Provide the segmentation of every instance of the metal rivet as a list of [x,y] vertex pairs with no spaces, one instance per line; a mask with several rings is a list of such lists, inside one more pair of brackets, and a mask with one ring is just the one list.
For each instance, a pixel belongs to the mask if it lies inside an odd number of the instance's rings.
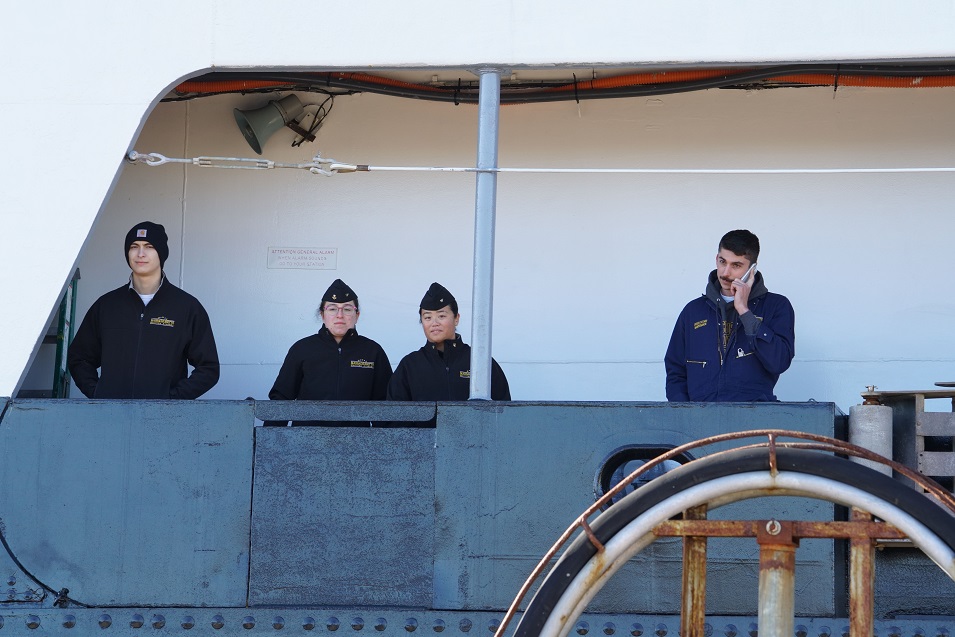
[[0,616],[0,628],[3,628],[4,624],[4,620],[2,616]]
[[145,622],[143,616],[137,613],[132,616],[129,624],[131,628],[137,629],[142,627]]
[[15,576],[11,575],[7,581],[8,586],[13,586],[17,583],[15,582],[17,581]]
[[303,629],[310,631],[315,628],[315,622],[314,618],[308,616],[303,619]]
[[615,634],[616,628],[614,622],[607,622],[602,626],[602,630],[605,635],[611,635]]
[[639,623],[635,623],[630,626],[630,634],[634,637],[639,637],[643,634],[644,630],[643,625]]
[[340,623],[337,617],[329,617],[326,623],[326,628],[330,631],[336,631],[340,627]]
[[187,630],[191,630],[195,625],[195,621],[193,617],[186,615],[182,620],[181,625],[183,629]]
[[584,635],[588,634],[589,630],[589,623],[585,621],[581,621],[577,623],[575,628],[577,635]]
[[434,632],[442,632],[445,630],[446,626],[445,622],[441,619],[436,619],[433,625]]
[[849,637],[850,633],[850,627],[848,626],[843,626],[840,632],[840,634],[844,637]]
[[662,623],[658,623],[655,628],[655,634],[659,637],[664,637],[667,635],[668,631],[666,624]]
[[17,592],[15,589],[12,588],[8,590],[7,594],[8,600],[13,600],[16,598]]
[[417,628],[418,624],[416,618],[407,618],[405,624],[404,629],[408,632],[414,632]]
[[819,637],[830,637],[831,635],[831,631],[830,627],[826,626],[821,626],[819,629]]
[[154,629],[161,629],[165,627],[166,621],[164,616],[160,614],[157,614],[152,616],[151,620],[151,624]]
[[111,626],[112,622],[110,615],[106,614],[102,614],[98,620],[98,625],[103,629],[109,628]]
[[[75,616],[71,614],[68,614],[64,616],[62,624],[64,628],[70,629],[76,626],[76,620]],[[2,619],[0,619],[0,627],[2,627]]]
[[925,633],[923,629],[920,627],[916,627],[913,632],[913,636],[916,637],[924,637]]
[[26,626],[31,629],[37,629],[40,625],[40,618],[36,615],[29,615],[26,619]]
[[708,623],[704,623],[703,628],[703,633],[704,637],[712,637],[714,630],[712,625]]
[[748,633],[750,637],[758,637],[758,625],[755,623],[750,623],[748,627]]
[[361,631],[364,627],[364,621],[362,617],[353,617],[351,621],[351,626],[353,630],[357,631]]
[[496,618],[489,621],[488,626],[488,632],[495,633],[499,627],[501,622]]
[[277,630],[281,630],[285,626],[285,622],[284,618],[280,616],[275,616],[272,621],[272,627]]
[[949,633],[949,632],[946,628],[942,627],[938,627],[937,630],[937,637],[948,637]]
[[795,633],[796,637],[807,637],[808,630],[805,625],[800,624],[795,626]]
[[470,619],[465,618],[460,620],[459,625],[459,630],[466,633],[470,631],[473,625]]
[[888,633],[889,637],[901,637],[901,632],[902,632],[900,628],[896,626],[891,626],[888,631]]
[[255,627],[255,618],[252,616],[247,616],[243,618],[242,623],[243,628],[248,630]]
[[727,624],[724,629],[724,633],[725,637],[736,637],[738,631],[737,627],[733,624]]
[[380,632],[386,630],[387,626],[387,622],[385,618],[380,617],[376,619],[375,627],[374,625],[375,630]]
[[212,618],[212,622],[211,624],[214,629],[218,630],[224,627],[224,619],[222,615],[218,614]]

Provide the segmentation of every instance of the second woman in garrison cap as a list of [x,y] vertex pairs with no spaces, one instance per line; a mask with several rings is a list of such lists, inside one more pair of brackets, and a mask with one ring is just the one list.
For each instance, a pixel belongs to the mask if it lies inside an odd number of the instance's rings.
[[340,279],[336,279],[324,293],[317,313],[324,324],[318,333],[299,340],[290,349],[268,396],[272,400],[384,400],[392,369],[387,355],[378,343],[357,333],[355,328],[360,314],[358,298],[354,291]]
[[[447,289],[437,283],[433,283],[422,299],[419,308],[419,317],[427,342],[422,348],[407,355],[401,360],[388,386],[388,399],[402,401],[467,401],[470,394],[471,348],[463,342],[456,330],[460,317],[456,300]],[[492,400],[511,400],[507,379],[497,362],[492,359],[491,396]]]

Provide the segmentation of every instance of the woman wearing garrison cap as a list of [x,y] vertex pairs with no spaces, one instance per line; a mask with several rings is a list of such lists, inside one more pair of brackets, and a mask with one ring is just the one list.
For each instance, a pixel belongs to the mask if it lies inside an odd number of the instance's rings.
[[[269,395],[270,400],[354,400],[359,401],[384,400],[392,369],[387,355],[378,343],[357,333],[355,328],[360,314],[358,298],[354,291],[340,279],[336,279],[324,293],[317,313],[324,324],[318,333],[300,340],[291,346]],[[357,423],[324,423],[329,424],[350,424],[367,426],[367,422]],[[269,426],[283,423],[268,421]],[[311,424],[311,420],[294,424]]]
[[[470,392],[470,347],[463,342],[456,330],[460,317],[456,300],[447,289],[437,283],[433,283],[421,301],[419,308],[419,317],[427,342],[422,348],[407,355],[401,360],[388,386],[388,399],[400,401],[459,401],[468,400]],[[511,400],[507,379],[497,362],[492,359],[491,396],[492,400]]]
[[[169,255],[168,239],[163,225],[146,221],[136,225],[126,234],[123,251],[127,264],[132,271],[128,282],[116,289],[103,295],[90,307],[68,351],[68,367],[76,385],[88,398],[194,399],[206,392],[218,382],[220,369],[216,346],[208,315],[198,300],[170,283],[163,272],[163,266]],[[186,364],[194,367],[190,375]]]

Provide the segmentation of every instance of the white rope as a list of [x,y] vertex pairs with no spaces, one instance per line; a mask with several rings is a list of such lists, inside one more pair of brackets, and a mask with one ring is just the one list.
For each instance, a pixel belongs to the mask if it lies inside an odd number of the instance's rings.
[[588,174],[719,174],[723,175],[764,174],[855,174],[918,173],[944,173],[955,172],[955,167],[894,167],[850,168],[683,168],[497,168],[481,169],[474,167],[398,166],[381,166],[348,164],[316,155],[310,162],[296,163],[285,163],[262,159],[223,157],[169,158],[157,153],[141,154],[132,150],[127,157],[130,162],[154,166],[170,163],[192,164],[196,166],[231,169],[266,169],[287,168],[308,170],[314,174],[329,176],[340,173],[359,172],[428,172],[485,173]]

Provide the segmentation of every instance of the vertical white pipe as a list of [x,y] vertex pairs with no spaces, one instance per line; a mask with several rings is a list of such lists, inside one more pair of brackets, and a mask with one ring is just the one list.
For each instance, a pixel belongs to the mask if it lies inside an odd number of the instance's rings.
[[476,188],[473,269],[470,399],[489,400],[491,396],[491,359],[493,299],[494,242],[496,206],[497,167],[501,69],[485,68],[479,70],[479,113]]

